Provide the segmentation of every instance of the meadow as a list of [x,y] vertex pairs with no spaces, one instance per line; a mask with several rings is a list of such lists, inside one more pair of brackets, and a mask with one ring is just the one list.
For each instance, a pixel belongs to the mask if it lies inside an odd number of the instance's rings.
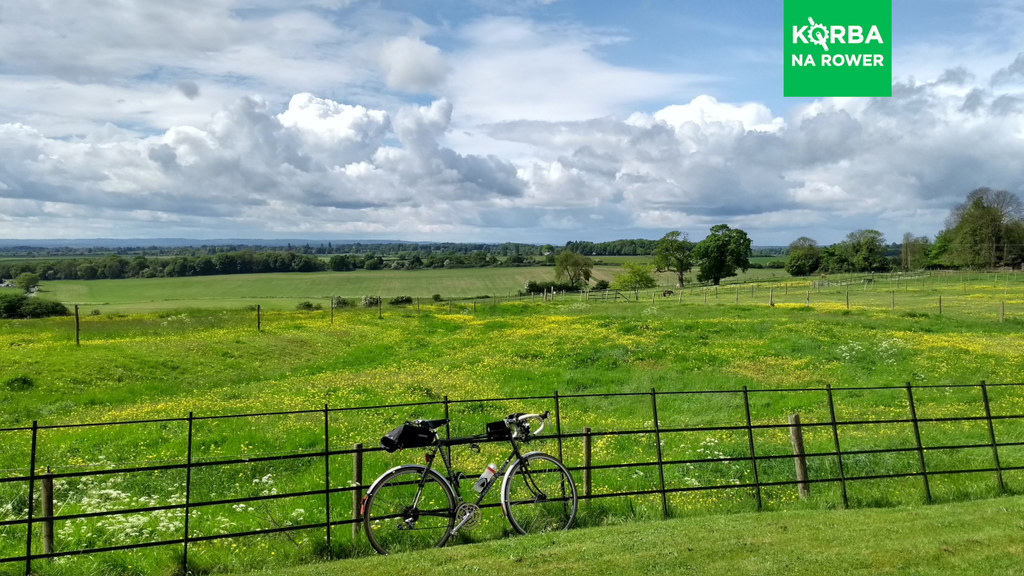
[[[235,308],[258,304],[267,309],[293,310],[299,302],[310,301],[327,306],[334,296],[358,300],[367,295],[377,295],[389,298],[402,295],[428,300],[436,294],[444,299],[489,298],[507,299],[519,293],[529,281],[549,281],[554,279],[554,269],[551,265],[534,267],[433,269],[411,271],[393,270],[310,273],[290,273],[139,279],[43,282],[40,295],[72,305],[79,304],[85,314],[97,310],[101,313],[123,312],[130,313],[189,308]],[[621,269],[621,260],[646,261],[645,257],[621,257],[593,268],[593,279],[610,281]],[[784,271],[753,269],[733,279],[738,282],[783,280],[790,277]],[[673,288],[677,280],[672,273],[656,274],[660,285]]]
[[[904,413],[900,387],[906,382],[939,386],[1021,382],[1024,351],[1024,282],[1015,274],[956,274],[802,280],[765,278],[717,288],[694,287],[667,297],[653,290],[630,302],[587,300],[585,295],[558,295],[554,300],[493,298],[428,304],[429,294],[480,296],[480,284],[449,287],[401,285],[398,294],[425,295],[419,306],[300,311],[285,303],[344,293],[337,283],[356,277],[350,273],[248,277],[111,281],[103,295],[81,293],[70,300],[84,304],[79,347],[75,343],[72,318],[0,322],[0,427],[183,417],[381,405],[429,401],[606,393],[781,389],[794,391],[786,397],[764,395],[753,405],[755,422],[794,412],[819,421],[825,411],[820,396],[799,390],[893,385],[893,391],[848,393],[842,418],[872,420]],[[103,428],[44,430],[37,462],[61,472],[178,461],[185,441],[180,422]],[[209,421],[196,437],[196,459],[246,458],[314,449],[323,441],[323,422],[314,415]],[[63,514],[181,502],[181,474],[67,479],[54,488]],[[308,561],[326,553],[315,532],[215,542],[196,547],[196,571],[221,572]],[[214,499],[315,487],[318,464],[264,462],[205,472],[197,478],[197,499]],[[64,546],[94,546],[173,536],[181,519],[154,511],[137,519],[82,519],[60,523],[55,530]],[[192,526],[199,532],[301,523],[323,512],[322,499],[305,501],[269,501],[262,506],[223,506],[203,511]],[[171,573],[177,561],[175,549],[100,554],[33,565],[40,574]],[[649,403],[627,399],[566,401],[562,415],[567,431],[631,429],[649,424]],[[331,417],[330,440],[334,446],[375,445],[381,434],[408,417],[437,417],[437,406],[382,409]],[[658,416],[665,426],[734,421],[742,407],[709,395],[667,401]],[[725,432],[676,436],[664,448],[670,458],[743,454],[746,438]],[[741,491],[681,494],[670,502],[674,516],[751,511],[750,494]],[[580,516],[582,526],[661,517],[655,497],[593,505]],[[855,507],[921,504],[920,482],[867,483],[852,496]],[[528,400],[459,406],[454,412],[453,434],[468,434],[505,412],[538,410]],[[936,388],[917,408],[926,416],[977,415],[979,404],[956,389]],[[803,502],[784,489],[766,495],[767,510],[835,508],[839,506],[834,489],[825,488]],[[0,469],[4,476],[24,474],[27,451],[25,431],[0,433]],[[595,457],[604,462],[626,461],[639,451],[652,451],[652,440],[606,437],[595,442]],[[994,496],[990,483],[980,490],[964,473],[935,488],[938,501]],[[678,470],[677,482],[720,483],[744,479],[742,468],[726,461],[711,471]],[[627,468],[597,477],[597,490],[650,485],[650,473]],[[24,505],[23,484],[0,484],[0,520],[15,519]],[[0,527],[0,556],[24,554],[24,528]],[[904,430],[882,425],[854,439],[862,446],[885,446]],[[1000,413],[1024,413],[1024,397],[1008,391],[993,399]],[[928,431],[936,443],[978,433],[951,423]],[[360,542],[339,537],[331,554],[341,556],[367,554]],[[367,479],[411,454],[368,459]],[[499,516],[474,540],[492,540],[507,533]],[[74,293],[76,283],[43,283],[45,296]],[[467,473],[482,468],[490,453],[462,457]],[[905,457],[863,462],[866,468],[900,467]],[[282,301],[263,310],[259,331],[250,304]],[[1010,492],[1024,490],[1021,474],[1007,477]],[[365,284],[349,293],[392,294]],[[493,293],[512,292],[515,286],[494,284]],[[817,447],[828,438],[810,435],[808,445]],[[341,478],[348,474],[344,458],[336,459]],[[137,285],[117,296],[118,283]],[[143,299],[138,285],[156,286]],[[579,465],[574,447],[566,463]],[[152,312],[133,313],[134,306],[152,307]],[[308,291],[289,296],[304,281]],[[1017,427],[1000,431],[1024,437]]]

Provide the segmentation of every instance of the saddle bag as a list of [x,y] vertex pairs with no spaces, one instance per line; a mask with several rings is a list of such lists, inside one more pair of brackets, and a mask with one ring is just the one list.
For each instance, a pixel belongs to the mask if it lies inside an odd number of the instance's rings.
[[407,421],[392,430],[382,437],[380,443],[381,448],[390,453],[407,448],[418,448],[430,446],[434,443],[436,436],[435,432],[428,427],[414,424]]

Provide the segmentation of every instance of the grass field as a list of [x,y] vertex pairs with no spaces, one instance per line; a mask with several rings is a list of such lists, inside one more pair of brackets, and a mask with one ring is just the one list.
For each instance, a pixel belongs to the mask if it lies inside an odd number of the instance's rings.
[[[254,311],[225,305],[229,291],[248,293],[257,302],[285,300],[299,282],[353,278],[346,273],[281,276],[277,287],[265,276],[110,282],[99,315],[81,317],[81,346],[76,346],[72,318],[0,322],[0,426],[127,420],[299,409],[373,405],[449,397],[457,399],[581,393],[668,391],[902,385],[905,381],[939,385],[1020,382],[1024,363],[1024,283],[1015,275],[952,275],[846,280],[818,286],[804,281],[750,283],[716,289],[698,288],[665,299],[657,292],[642,294],[639,302],[592,302],[575,295],[515,302],[478,301],[434,306],[339,310],[300,312],[287,305],[267,306],[259,332]],[[38,462],[62,470],[175,460],[183,443],[180,426],[121,427],[116,434],[85,428],[46,433]],[[196,458],[232,458],[316,448],[316,434],[298,419],[269,419],[205,429],[197,444]],[[116,478],[67,482],[58,488],[64,514],[109,509],[137,502],[175,503],[181,492],[180,478]],[[319,555],[315,538],[263,537],[200,547],[198,568],[220,572],[309,561]],[[274,490],[302,490],[315,482],[316,469],[242,464],[234,472],[199,477],[197,499]],[[175,562],[173,549],[99,555],[39,566],[42,574],[145,574],[165,572]],[[622,429],[642,425],[647,409],[625,402],[565,404],[563,414],[567,428]],[[331,440],[339,445],[374,444],[382,433],[415,411],[381,410],[375,417],[332,418]],[[212,530],[222,523],[258,528],[301,511],[313,518],[323,503],[282,504],[260,510],[217,509],[195,529]],[[100,545],[130,537],[124,524],[76,520],[57,528],[66,546]],[[854,496],[855,505],[880,506],[921,503],[919,482],[869,483]],[[650,501],[638,500],[584,513],[581,524],[590,526],[660,516]],[[659,418],[667,423],[713,420],[736,413],[736,407],[701,398],[700,404],[666,407]],[[855,395],[844,417],[878,419],[899,411],[898,394],[864,393]],[[749,511],[751,499],[710,496],[672,503],[677,515]],[[977,414],[977,402],[941,389],[921,402],[922,415]],[[0,472],[23,475],[28,455],[24,432],[0,435]],[[703,450],[743,453],[746,439],[719,437],[678,441],[666,451],[675,458]],[[798,394],[782,405],[755,404],[754,419],[792,412],[821,417],[821,400]],[[992,495],[989,487],[975,490],[968,474],[954,476],[936,497],[943,501]],[[835,508],[834,492],[822,490],[820,498],[801,504],[790,497],[768,498],[769,510]],[[628,458],[640,445],[624,440],[601,442],[594,451],[605,463]],[[24,496],[16,485],[0,484],[0,521],[16,517]],[[468,411],[457,413],[455,434],[475,432],[477,423],[502,415]],[[25,552],[17,528],[0,528],[0,556]],[[154,514],[133,533],[158,535],[174,522]],[[1005,396],[994,400],[1003,413],[1021,413],[1024,397]],[[963,429],[938,426],[931,441],[957,443]],[[609,488],[639,481],[634,470],[600,481]],[[891,430],[882,426],[877,434],[855,439],[864,446],[884,445]],[[380,459],[366,464],[369,478],[400,460]],[[464,457],[467,470],[483,469],[485,455]],[[358,543],[339,545],[336,555],[364,554]],[[148,282],[154,287],[144,299],[127,287]],[[49,296],[77,283],[44,283]],[[308,299],[332,286],[325,284],[293,298]],[[167,310],[128,314],[134,304]],[[476,539],[496,539],[505,532],[498,528]],[[724,466],[717,481],[738,477]],[[518,403],[501,408],[510,412],[533,407]],[[1011,492],[1021,484],[1020,475],[1011,478]]]
[[[332,296],[360,299],[367,295],[380,295],[388,298],[403,295],[427,299],[438,293],[443,298],[508,297],[521,291],[528,281],[554,281],[554,267],[513,268],[474,268],[443,270],[393,271],[389,270],[315,273],[265,274],[169,278],[44,282],[41,286],[41,296],[81,307],[85,314],[95,309],[101,312],[148,312],[180,308],[233,308],[258,304],[271,309],[293,309],[301,301],[313,301],[327,305]],[[790,276],[780,270],[751,270],[733,279],[740,282],[781,280]],[[594,267],[593,280],[610,280],[622,269],[618,263]],[[671,274],[657,274],[659,282],[664,287],[674,287],[677,279]]]
[[1016,576],[1024,562],[1024,497],[925,507],[839,511],[797,511],[688,518],[577,530],[550,535],[522,537],[418,553],[315,564],[298,568],[247,573],[280,576],[365,576],[406,575],[421,571],[434,575],[501,574],[509,570],[538,576],[617,575],[625,574],[715,576],[759,576],[767,574],[785,574],[795,576]]

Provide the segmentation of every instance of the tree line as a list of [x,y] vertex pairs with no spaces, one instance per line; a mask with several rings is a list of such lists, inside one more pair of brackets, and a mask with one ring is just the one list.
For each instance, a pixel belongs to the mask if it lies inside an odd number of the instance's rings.
[[1024,262],[1024,203],[1015,195],[1007,191],[983,187],[970,192],[964,202],[952,208],[943,228],[932,242],[928,237],[905,233],[896,253],[887,252],[883,235],[875,230],[852,231],[843,242],[821,248],[812,238],[802,237],[790,244],[785,270],[797,277],[820,273],[905,271],[942,268],[992,269],[1001,267],[1020,268]]
[[546,261],[541,256],[514,254],[500,258],[495,252],[476,251],[462,252],[399,252],[385,259],[382,253],[348,254],[336,254],[328,258],[291,251],[270,251],[258,252],[248,250],[236,252],[223,252],[210,255],[147,256],[140,254],[128,257],[117,254],[109,254],[102,257],[28,260],[13,260],[0,262],[0,279],[12,279],[24,274],[33,274],[44,280],[78,280],[199,276],[264,273],[339,271],[394,269],[457,268],[497,266],[520,266],[542,264]]

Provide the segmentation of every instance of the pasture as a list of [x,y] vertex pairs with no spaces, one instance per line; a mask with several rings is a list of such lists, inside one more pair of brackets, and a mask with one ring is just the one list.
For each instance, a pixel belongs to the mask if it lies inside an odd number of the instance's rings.
[[[432,269],[411,271],[394,270],[310,273],[291,273],[109,280],[85,280],[42,282],[40,296],[61,301],[70,306],[79,305],[86,314],[96,309],[103,313],[140,313],[183,308],[235,308],[258,304],[268,309],[290,310],[303,301],[318,302],[326,306],[333,296],[356,299],[369,295],[377,295],[387,298],[404,295],[427,300],[437,293],[443,298],[461,299],[485,297],[506,299],[522,290],[528,281],[554,281],[554,266],[518,267],[470,268],[443,270]],[[749,270],[733,280],[739,282],[762,281],[779,281],[790,278],[783,270]],[[610,263],[593,268],[593,280],[610,280],[622,269],[618,263]],[[675,288],[676,278],[672,273],[656,274],[660,286]]]
[[[422,305],[328,311],[295,311],[293,302],[345,294],[337,283],[359,277],[357,273],[115,281],[42,285],[50,297],[100,285],[104,294],[82,292],[68,303],[82,302],[81,346],[75,346],[73,318],[0,322],[0,427],[119,421],[261,412],[386,405],[428,401],[575,394],[753,389],[850,388],[875,385],[899,387],[907,382],[940,386],[1020,382],[1024,360],[1024,282],[1016,275],[943,275],[764,282],[688,289],[669,297],[651,291],[632,301],[593,301],[579,295],[505,301],[496,298],[428,305],[429,294],[482,296],[481,284],[459,285],[449,276],[447,289],[401,283],[398,293],[424,297]],[[180,426],[159,425],[47,430],[39,461],[63,471],[175,461],[184,442]],[[247,458],[315,449],[317,438],[297,419],[283,417],[212,425],[197,439],[196,458]],[[151,474],[143,479],[118,475],[86,481],[69,479],[55,489],[64,513],[87,513],[142,501],[169,506],[182,496],[181,477]],[[325,554],[314,533],[295,537],[269,536],[207,544],[195,560],[203,571],[220,572],[307,561]],[[317,465],[251,463],[202,477],[205,499],[304,487],[314,481]],[[158,573],[175,564],[173,549],[111,553],[37,565],[40,574]],[[282,501],[253,509],[220,506],[196,523],[200,531],[299,522],[323,507],[314,500],[300,505]],[[62,523],[56,530],[66,546],[103,545],[174,526],[174,521],[155,513],[134,524],[82,519]],[[381,434],[406,418],[437,416],[411,407],[331,417],[330,440],[338,446],[374,445]],[[636,429],[650,420],[648,409],[626,400],[567,404],[561,415],[572,429]],[[661,516],[653,498],[593,506],[580,519],[585,526]],[[676,516],[749,511],[751,499],[710,492],[672,502]],[[709,421],[735,414],[736,407],[703,395],[659,413],[664,422]],[[856,505],[920,504],[919,482],[869,483],[856,497]],[[453,434],[468,434],[505,411],[534,410],[527,400],[487,406],[468,404],[455,415]],[[746,447],[745,438],[709,434],[674,441],[675,454],[740,454]],[[881,420],[902,409],[898,393],[857,392],[845,416]],[[979,406],[954,389],[940,388],[921,402],[920,411],[932,415],[977,415]],[[821,401],[798,391],[783,401],[768,395],[754,407],[754,416],[782,411],[821,417]],[[23,474],[28,455],[25,431],[0,434],[0,468],[6,476]],[[780,492],[765,505],[772,510],[836,508],[835,490],[819,490],[806,502]],[[627,461],[639,447],[650,451],[650,443],[611,438],[597,443],[594,454],[605,462]],[[952,500],[991,496],[991,482],[980,490],[966,474],[953,476],[936,497]],[[0,521],[17,517],[23,484],[0,484]],[[24,553],[24,527],[0,526],[0,553]],[[597,480],[599,488],[651,482],[639,470],[625,469]],[[995,399],[1001,413],[1021,413],[1024,397],[1009,392]],[[722,466],[709,478],[688,475],[684,480],[725,482],[740,478],[735,466]],[[857,440],[867,446],[885,445],[895,427],[881,426]],[[416,455],[402,454],[368,462],[367,477]],[[964,430],[952,425],[931,431],[935,442],[957,443]],[[365,554],[358,541],[337,543],[333,555]],[[468,472],[482,468],[486,454],[462,457]],[[395,294],[367,283],[350,293]],[[248,304],[267,303],[259,326]],[[1022,490],[1020,473],[1007,476],[1010,492]],[[395,272],[395,279],[422,278],[430,272]],[[899,463],[876,457],[868,465],[882,468]],[[492,279],[499,269],[463,271]],[[497,526],[477,538],[488,540],[504,534]],[[1004,433],[1024,439],[1024,432],[1010,423]],[[146,282],[155,288],[141,297]]]

